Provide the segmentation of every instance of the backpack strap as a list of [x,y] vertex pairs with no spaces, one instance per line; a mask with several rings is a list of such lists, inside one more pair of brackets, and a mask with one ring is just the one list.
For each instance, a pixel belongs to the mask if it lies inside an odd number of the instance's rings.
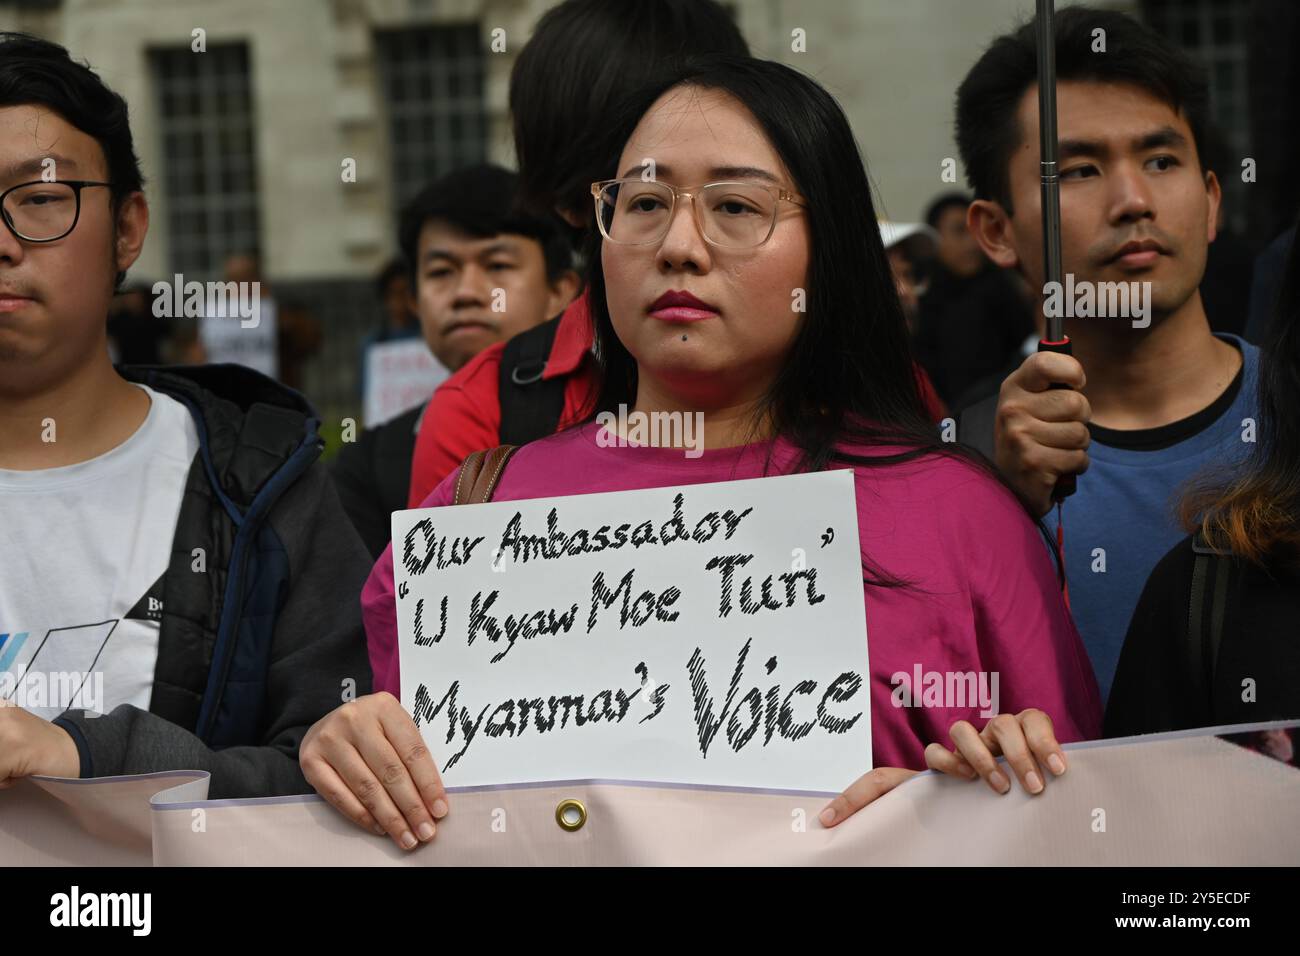
[[1199,529],[1191,539],[1194,556],[1185,645],[1187,652],[1188,674],[1197,699],[1209,703],[1212,696],[1217,659],[1222,633],[1232,555],[1220,553],[1211,548]]
[[501,445],[486,451],[477,451],[468,456],[462,464],[456,481],[453,505],[484,503],[490,501],[505,465],[517,449],[515,445]]
[[542,377],[553,346],[560,319],[556,317],[511,338],[505,346],[500,366],[498,390],[501,413],[498,435],[500,442],[519,445],[553,434],[557,429],[563,410],[566,376],[547,380]]

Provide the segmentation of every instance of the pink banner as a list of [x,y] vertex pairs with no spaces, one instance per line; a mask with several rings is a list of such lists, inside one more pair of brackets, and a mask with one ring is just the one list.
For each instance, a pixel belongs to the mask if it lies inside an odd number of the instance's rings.
[[[362,832],[315,796],[207,801],[205,775],[185,773],[86,781],[27,780],[0,794],[0,860],[9,865],[128,864],[177,866],[394,865],[1295,865],[1300,862],[1300,772],[1293,752],[1273,756],[1245,747],[1260,735],[1242,734],[1232,742],[1207,732],[1070,746],[1068,773],[1034,798],[1017,789],[1000,798],[984,785],[927,773],[909,781],[831,831],[816,822],[826,796],[605,782],[558,783],[451,791],[452,810],[432,843],[405,854],[386,839]],[[575,830],[557,823],[557,809],[564,800],[581,803],[586,820]]]

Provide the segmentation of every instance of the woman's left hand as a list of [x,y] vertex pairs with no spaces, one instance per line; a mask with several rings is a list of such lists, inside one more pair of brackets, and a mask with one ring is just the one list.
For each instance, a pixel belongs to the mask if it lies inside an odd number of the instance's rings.
[[[1066,772],[1065,755],[1055,738],[1052,720],[1041,710],[1029,708],[1016,715],[1000,714],[989,720],[982,731],[977,731],[967,720],[956,721],[949,730],[954,747],[951,751],[936,742],[928,745],[924,753],[927,766],[934,770],[969,780],[981,776],[996,793],[1005,794],[1012,788],[1010,782],[1000,768],[996,758],[1004,755],[1025,791],[1036,795],[1045,789],[1039,761],[1056,777]],[[920,771],[884,766],[874,769],[861,777],[823,809],[819,817],[824,826],[834,827]]]
[[956,721],[949,730],[954,747],[951,751],[934,742],[925,749],[926,764],[932,769],[969,779],[981,776],[996,793],[1004,795],[1011,790],[1011,783],[995,758],[1003,755],[1025,791],[1035,795],[1044,791],[1046,777],[1041,768],[1046,765],[1052,776],[1061,776],[1067,769],[1064,752],[1054,736],[1053,724],[1047,713],[1030,707],[1016,715],[998,714],[988,721],[982,731],[977,731],[967,720]]

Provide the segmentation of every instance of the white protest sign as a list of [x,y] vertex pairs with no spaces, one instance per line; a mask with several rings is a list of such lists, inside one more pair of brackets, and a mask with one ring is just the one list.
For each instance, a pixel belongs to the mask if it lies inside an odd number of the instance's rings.
[[268,296],[258,298],[256,322],[252,324],[239,313],[229,308],[227,300],[210,299],[205,312],[199,320],[199,334],[208,364],[227,363],[244,365],[273,378],[279,374],[277,307],[275,301]]
[[862,573],[852,471],[839,471],[654,489],[395,512],[392,521],[403,703],[420,727],[448,785],[469,786],[574,779],[609,779],[838,792],[871,767],[870,692]]
[[436,388],[451,373],[432,355],[423,337],[371,344],[366,351],[365,393],[363,397],[363,420],[366,427],[374,427],[398,416],[416,406],[426,403]]

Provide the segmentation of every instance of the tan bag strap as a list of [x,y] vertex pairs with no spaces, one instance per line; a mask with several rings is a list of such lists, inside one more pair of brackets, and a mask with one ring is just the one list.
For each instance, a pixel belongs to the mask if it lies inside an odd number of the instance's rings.
[[514,445],[501,445],[486,451],[477,451],[469,455],[461,465],[456,483],[453,504],[485,503],[491,500],[500,476],[506,464],[518,447]]

